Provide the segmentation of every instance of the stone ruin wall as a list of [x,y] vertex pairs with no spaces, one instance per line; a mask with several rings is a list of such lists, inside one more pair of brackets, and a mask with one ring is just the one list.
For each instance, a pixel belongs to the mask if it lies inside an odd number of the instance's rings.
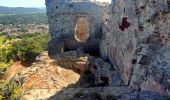
[[[104,15],[108,12],[107,5],[108,4],[104,4],[97,2],[93,2],[86,0],[85,1],[79,0],[46,0],[47,10],[47,14],[49,21],[49,29],[53,39],[51,43],[52,45],[57,43],[61,38],[64,42],[65,48],[70,49],[74,49],[72,50],[79,48],[80,45],[85,45],[85,47],[83,48],[90,49],[94,49],[91,47],[97,47],[93,50],[95,51],[99,51],[99,42],[102,36],[102,24],[104,20],[105,22],[105,16],[102,15]],[[84,33],[80,34],[74,34],[79,31],[77,30],[84,30]],[[79,19],[83,19],[83,17],[87,24],[85,24],[81,23]],[[79,29],[76,28],[76,25],[80,26],[79,27]],[[82,28],[81,27],[87,28],[87,30],[85,30]],[[88,47],[92,45],[90,44],[94,44],[94,46],[90,47]],[[78,37],[82,40],[78,41],[79,39],[76,37]],[[79,43],[81,42],[87,42],[85,43]],[[88,26],[83,26],[83,25],[87,25]],[[80,22],[79,24],[77,23]],[[88,32],[87,34],[85,33]]]
[[170,37],[170,0],[115,0],[112,3],[112,8],[110,17],[103,27],[103,34],[101,46],[101,56],[106,59],[107,59],[115,65],[115,69],[118,70],[125,84],[125,85],[129,85],[137,90],[144,90],[170,95]]
[[[77,48],[85,44],[81,43],[77,43],[75,40],[75,27],[78,17],[87,17],[87,22],[89,22],[89,36],[88,36],[90,40],[95,40],[95,42],[89,42],[92,46],[90,47],[97,47],[100,42],[100,51],[101,57],[108,61],[110,61],[116,70],[119,71],[125,85],[128,85],[133,88],[137,90],[144,90],[170,95],[170,31],[170,0],[157,0],[159,1],[151,0],[112,0],[111,8],[104,6],[99,5],[93,2],[80,1],[76,2],[67,0],[58,2],[60,0],[46,0],[47,9],[47,13],[49,21],[50,28],[50,32],[53,38],[50,43],[52,47],[57,43],[62,44],[68,47],[73,45],[76,47],[71,47],[69,48]],[[60,38],[64,39],[64,41],[60,41]],[[64,46],[59,45],[63,48]],[[96,43],[97,45],[92,45]],[[96,40],[99,38],[99,41]],[[89,47],[87,44],[86,47]]]

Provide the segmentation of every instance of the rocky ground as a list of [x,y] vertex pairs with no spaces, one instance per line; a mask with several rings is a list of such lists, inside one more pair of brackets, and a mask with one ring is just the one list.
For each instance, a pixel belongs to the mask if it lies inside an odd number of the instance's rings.
[[[100,58],[96,58],[87,54],[79,54],[75,51],[71,51],[69,52],[63,53],[56,55],[52,58],[49,57],[47,52],[43,52],[37,59],[36,63],[32,63],[34,64],[29,68],[21,73],[21,74],[18,76],[24,80],[23,86],[24,90],[27,90],[31,88],[30,92],[24,96],[28,99],[32,98],[33,99],[43,99],[48,98],[53,95],[60,91],[64,88],[70,87],[71,88],[75,87],[76,88],[84,87],[85,88],[93,86],[98,85],[104,86],[109,85],[109,77],[111,77],[112,76],[108,74],[112,74],[110,70],[111,70],[111,66],[110,64],[105,62],[101,59]],[[98,67],[102,65],[95,66],[94,64],[101,63],[103,63],[106,67],[101,70],[102,69]],[[92,66],[96,69],[90,69],[90,66]],[[102,78],[101,80],[99,76],[103,76],[103,80]],[[106,75],[104,71],[108,72]],[[47,95],[47,91],[49,92]]]
[[110,64],[106,62],[102,59],[97,57],[91,56],[88,54],[83,53],[79,53],[76,51],[68,51],[70,52],[66,52],[50,57],[48,56],[48,52],[43,52],[40,56],[36,58],[36,62],[30,67],[25,70],[16,76],[23,80],[23,87],[25,91],[27,91],[24,96],[26,100],[82,100],[117,100],[115,99],[122,100],[163,100],[163,97],[155,93],[151,93],[146,91],[135,91],[132,89],[128,87],[123,85],[122,80],[121,80],[119,75]]

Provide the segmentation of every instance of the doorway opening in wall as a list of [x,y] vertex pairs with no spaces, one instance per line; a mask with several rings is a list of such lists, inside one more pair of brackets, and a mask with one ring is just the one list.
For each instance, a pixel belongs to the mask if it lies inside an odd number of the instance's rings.
[[74,36],[75,34],[75,39],[79,42],[87,42],[87,41],[89,37],[89,24],[86,16],[80,16],[78,17],[77,18],[75,28],[75,32]]

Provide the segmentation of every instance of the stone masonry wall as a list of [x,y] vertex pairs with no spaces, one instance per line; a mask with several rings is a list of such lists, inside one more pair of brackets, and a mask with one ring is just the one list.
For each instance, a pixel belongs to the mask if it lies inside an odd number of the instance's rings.
[[53,37],[60,37],[74,39],[74,34],[75,30],[76,22],[79,17],[87,17],[88,25],[89,23],[89,28],[90,38],[97,38],[101,37],[102,31],[102,24],[104,19],[103,16],[107,9],[106,10],[107,6],[106,4],[104,5],[93,2],[91,2],[87,0],[46,0],[47,9],[47,13],[49,21],[50,28],[49,30]]
[[162,94],[169,94],[170,88],[170,1],[168,0],[115,0],[112,3],[112,7],[110,13],[110,17],[103,27],[103,36],[101,46],[101,56],[106,59],[115,64],[115,69],[118,70],[125,84],[125,85],[129,85],[134,88],[138,90],[145,90],[155,92]]
[[[108,8],[108,3],[105,3],[93,2],[89,0],[46,0],[47,16],[48,16],[49,26],[49,30],[52,37],[51,41],[49,43],[47,48],[50,54],[52,55],[57,52],[61,52],[66,50],[75,50],[79,48],[83,48],[86,51],[96,51],[99,55],[99,48],[100,42],[102,35],[102,25],[105,20],[107,20],[107,16],[106,16],[108,11],[107,6]],[[84,19],[86,23],[83,24],[89,26],[83,26],[87,28],[87,30],[82,30],[82,33],[80,27],[79,33],[83,35],[79,38],[83,41],[78,41],[77,36],[76,38],[75,34],[77,31],[76,25],[81,26],[77,23],[79,18],[86,18]],[[83,31],[87,32],[89,34],[84,34]],[[82,36],[86,36],[84,40]]]

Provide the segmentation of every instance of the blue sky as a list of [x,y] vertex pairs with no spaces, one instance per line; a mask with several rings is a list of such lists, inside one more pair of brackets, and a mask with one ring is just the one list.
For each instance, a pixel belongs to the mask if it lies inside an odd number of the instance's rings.
[[45,7],[45,0],[0,0],[0,6],[14,7]]

